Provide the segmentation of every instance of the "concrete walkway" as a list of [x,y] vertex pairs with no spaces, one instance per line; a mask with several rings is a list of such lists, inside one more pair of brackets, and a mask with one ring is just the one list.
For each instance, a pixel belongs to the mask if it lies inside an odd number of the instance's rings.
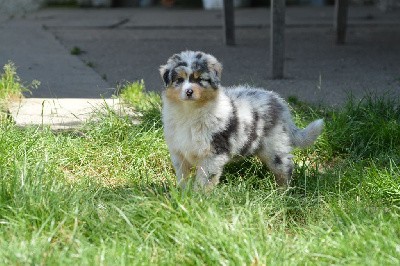
[[101,114],[111,111],[119,115],[132,115],[135,113],[130,108],[126,106],[118,99],[95,99],[73,98],[64,98],[60,99],[54,98],[22,98],[24,99],[11,101],[8,108],[16,124],[21,127],[30,126],[48,126],[53,130],[65,130],[78,129],[86,122],[90,120],[95,121],[101,117]]
[[89,67],[77,57],[71,55],[70,51],[60,44],[53,34],[43,28],[43,24],[34,20],[13,20],[0,24],[0,65],[4,66],[9,60],[13,61],[18,68],[17,72],[24,81],[29,82],[35,79],[40,81],[41,85],[39,89],[33,91],[32,97],[56,97],[61,98],[70,97],[77,98],[100,97],[103,93],[105,97],[110,96],[110,85],[101,78],[93,69]]
[[[11,60],[19,67],[18,73],[26,83],[36,79],[42,82],[42,86],[26,97],[40,98],[109,98],[120,83],[144,79],[147,90],[159,91],[163,88],[157,69],[172,54],[186,49],[201,50],[214,54],[224,65],[222,84],[227,86],[242,83],[246,83],[276,91],[285,97],[295,96],[302,100],[313,103],[336,106],[343,104],[350,93],[359,98],[370,92],[400,97],[400,10],[383,14],[374,7],[350,7],[347,45],[339,46],[334,44],[333,7],[288,7],[286,14],[286,41],[285,80],[270,80],[269,51],[269,9],[263,8],[239,9],[235,10],[237,46],[229,47],[222,44],[222,16],[220,11],[150,8],[102,9],[45,9],[22,18],[0,23],[0,66]],[[69,52],[77,46],[84,52],[74,56]]]

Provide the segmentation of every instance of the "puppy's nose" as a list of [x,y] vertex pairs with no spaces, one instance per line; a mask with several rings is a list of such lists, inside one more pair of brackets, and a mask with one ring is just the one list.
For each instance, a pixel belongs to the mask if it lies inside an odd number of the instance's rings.
[[193,94],[193,90],[191,89],[187,89],[186,91],[186,95],[189,97],[191,97]]

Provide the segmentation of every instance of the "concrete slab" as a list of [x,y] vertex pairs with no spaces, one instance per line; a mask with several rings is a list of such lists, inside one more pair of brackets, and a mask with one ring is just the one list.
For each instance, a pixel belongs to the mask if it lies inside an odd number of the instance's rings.
[[62,99],[50,98],[24,98],[19,100],[15,100],[9,103],[9,111],[17,126],[23,127],[28,126],[48,126],[54,130],[70,130],[79,128],[90,119],[96,120],[99,116],[100,112],[107,112],[108,109],[122,115],[132,115],[134,114],[133,110],[123,104],[121,100],[117,99],[88,99],[66,98]]
[[18,68],[17,71],[22,80],[26,82],[30,82],[35,79],[41,81],[41,86],[30,94],[25,94],[26,97],[53,97],[64,98],[68,97],[79,98],[106,98],[111,96],[114,91],[109,84],[102,79],[96,72],[77,57],[70,54],[70,49],[66,48],[48,31],[44,30],[41,23],[33,20],[15,19],[0,24],[0,66],[4,66],[9,60],[13,61]]

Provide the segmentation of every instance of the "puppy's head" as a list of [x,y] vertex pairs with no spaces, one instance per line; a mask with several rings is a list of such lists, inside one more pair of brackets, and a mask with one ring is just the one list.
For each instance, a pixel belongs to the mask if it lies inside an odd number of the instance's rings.
[[170,99],[176,101],[190,101],[200,103],[204,103],[215,98],[218,92],[222,70],[222,66],[214,56],[202,52],[184,51],[169,58],[167,64],[160,66],[160,73],[166,89],[166,96]]

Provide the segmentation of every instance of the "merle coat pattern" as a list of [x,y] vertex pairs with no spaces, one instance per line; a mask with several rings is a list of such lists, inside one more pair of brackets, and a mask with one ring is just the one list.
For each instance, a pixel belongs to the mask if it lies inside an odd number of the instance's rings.
[[293,165],[291,151],[293,147],[304,147],[312,144],[320,134],[323,128],[323,119],[317,120],[311,123],[304,129],[297,128],[293,122],[287,103],[274,92],[247,86],[241,86],[225,88],[220,85],[222,66],[214,56],[202,52],[184,51],[169,58],[166,65],[160,66],[160,73],[164,82],[165,90],[163,94],[163,121],[165,138],[170,151],[171,157],[177,176],[177,180],[181,187],[185,187],[194,168],[196,172],[195,181],[195,187],[208,190],[218,183],[225,164],[234,157],[240,156],[257,155],[274,173],[277,184],[282,186],[289,185],[292,175]]

